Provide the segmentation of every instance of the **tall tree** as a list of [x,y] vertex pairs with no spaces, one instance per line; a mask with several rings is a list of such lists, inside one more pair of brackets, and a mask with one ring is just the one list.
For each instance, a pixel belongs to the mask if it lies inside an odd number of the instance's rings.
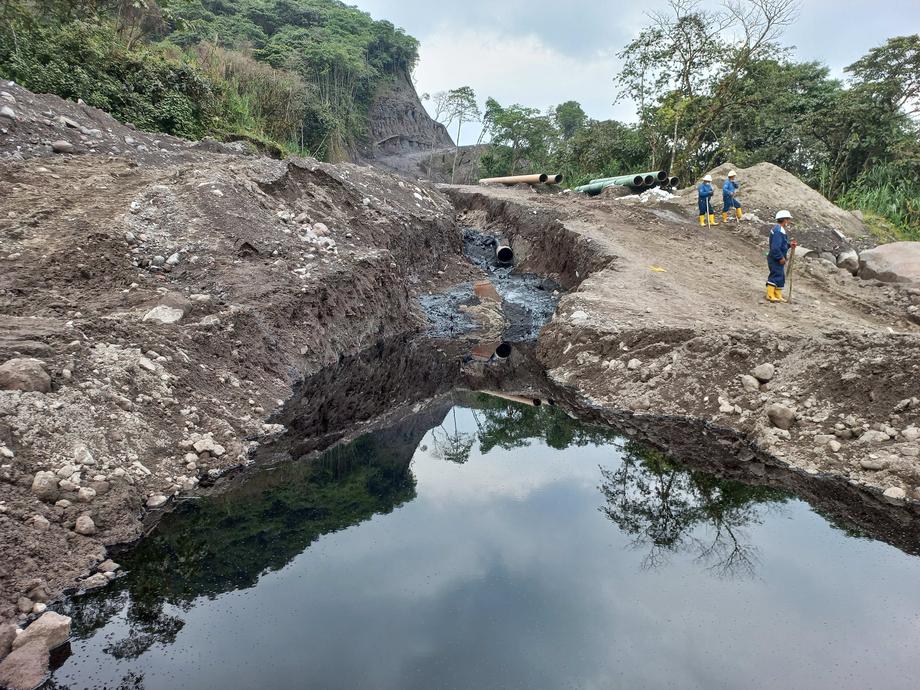
[[555,120],[555,124],[561,135],[563,140],[567,141],[586,125],[587,120],[587,116],[582,107],[577,101],[568,101],[559,105],[554,109],[553,114]]
[[467,85],[448,91],[446,98],[446,113],[447,123],[457,123],[457,131],[455,143],[455,151],[451,178],[452,184],[455,180],[457,164],[459,157],[461,132],[463,124],[480,120],[481,113],[477,104],[474,90]]

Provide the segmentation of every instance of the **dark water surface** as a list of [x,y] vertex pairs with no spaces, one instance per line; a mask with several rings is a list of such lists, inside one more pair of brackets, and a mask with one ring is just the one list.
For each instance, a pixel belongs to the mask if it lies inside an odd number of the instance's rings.
[[164,520],[151,537],[118,559],[131,572],[107,589],[71,602],[77,638],[51,684],[66,688],[430,690],[436,688],[917,688],[920,681],[920,559],[836,527],[804,503],[777,489],[747,485],[682,468],[659,454],[601,429],[581,426],[556,409],[523,407],[485,396],[465,396],[430,404],[412,417],[324,453],[319,459],[261,470],[223,495],[188,503]]

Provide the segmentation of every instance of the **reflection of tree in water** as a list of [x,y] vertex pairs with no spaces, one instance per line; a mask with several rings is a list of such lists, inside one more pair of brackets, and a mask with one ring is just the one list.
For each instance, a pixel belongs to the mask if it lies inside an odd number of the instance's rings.
[[659,452],[633,442],[626,442],[622,463],[615,471],[601,467],[604,482],[600,489],[608,502],[601,510],[626,533],[633,537],[635,547],[649,549],[643,564],[645,568],[654,568],[667,563],[671,553],[695,552],[698,559],[720,576],[737,577],[753,577],[757,562],[757,548],[750,543],[745,528],[762,522],[763,513],[790,498],[785,492],[767,487],[750,486],[736,481],[719,479],[709,474],[685,469]]
[[476,432],[465,431],[457,421],[455,407],[441,425],[431,432],[437,456],[461,464],[467,461],[474,443],[478,440],[480,453],[486,454],[496,447],[507,450],[526,446],[534,440],[543,440],[549,448],[561,450],[569,447],[608,443],[620,437],[613,430],[583,425],[556,407],[544,405],[535,407],[485,394],[478,394],[471,400],[463,401],[469,405],[476,427]]
[[111,642],[104,651],[118,659],[137,658],[156,644],[172,645],[185,622],[175,614],[191,607],[196,599],[254,586],[264,573],[282,568],[320,536],[353,526],[377,514],[384,514],[415,497],[415,481],[408,466],[423,430],[407,425],[365,435],[346,445],[334,447],[313,461],[288,463],[254,475],[225,494],[183,504],[164,518],[151,535],[118,558],[129,575],[115,581],[107,588],[68,601],[61,611],[74,618],[75,635],[86,638],[122,611],[128,625],[127,636]]

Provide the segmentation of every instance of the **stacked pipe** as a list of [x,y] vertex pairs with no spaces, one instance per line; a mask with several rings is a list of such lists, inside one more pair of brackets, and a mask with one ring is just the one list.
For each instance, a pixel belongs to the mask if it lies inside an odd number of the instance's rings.
[[479,184],[502,184],[508,186],[519,184],[528,184],[533,185],[540,184],[553,185],[560,184],[563,180],[563,174],[554,174],[540,173],[538,174],[511,176],[504,177],[484,178],[479,180]]
[[575,191],[592,196],[598,195],[606,188],[612,186],[624,186],[638,192],[655,187],[666,189],[676,188],[679,184],[679,178],[669,176],[668,170],[658,170],[614,177],[593,179],[586,185],[575,188]]

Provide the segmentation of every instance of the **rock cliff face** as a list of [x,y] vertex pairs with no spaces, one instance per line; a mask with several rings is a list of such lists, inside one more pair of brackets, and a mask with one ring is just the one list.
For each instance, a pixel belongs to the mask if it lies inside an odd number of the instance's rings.
[[407,73],[400,73],[394,80],[381,87],[369,111],[369,134],[364,156],[373,158],[454,146],[453,142],[445,127],[431,118],[425,110]]

